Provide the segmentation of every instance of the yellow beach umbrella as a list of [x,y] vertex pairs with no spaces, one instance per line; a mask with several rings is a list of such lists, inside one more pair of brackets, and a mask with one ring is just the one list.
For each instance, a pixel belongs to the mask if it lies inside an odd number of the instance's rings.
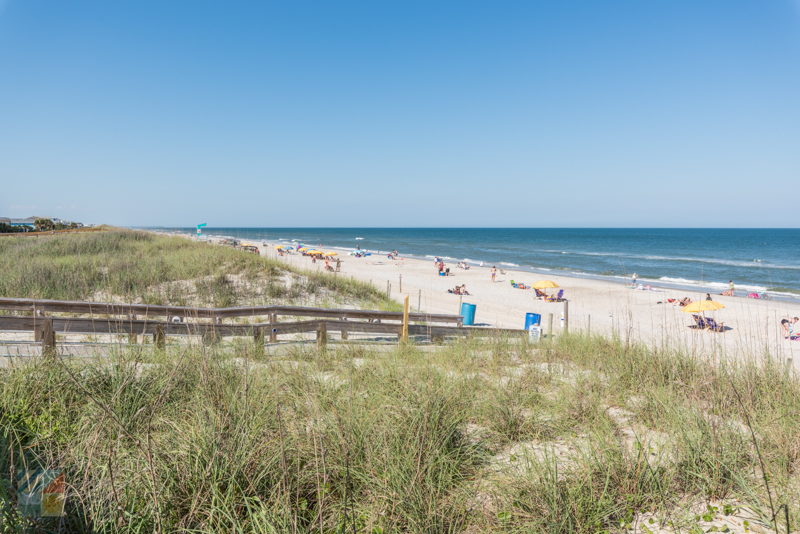
[[702,300],[693,302],[682,308],[682,311],[686,313],[696,313],[708,311],[714,311],[725,308],[725,306],[717,301],[709,300]]
[[284,248],[284,246],[282,245],[275,245],[274,248],[276,250],[280,250]]
[[541,280],[534,283],[532,287],[536,289],[557,288],[560,286],[553,281],[549,280]]
[[312,251],[308,251],[307,254],[312,255],[321,255],[325,254],[321,251],[315,250],[310,250]]
[[298,251],[303,252],[305,252],[309,250],[308,247],[303,247],[299,249],[298,250]]
[[338,254],[337,252],[329,251],[328,251],[324,253],[326,254],[324,255],[329,256],[334,256]]

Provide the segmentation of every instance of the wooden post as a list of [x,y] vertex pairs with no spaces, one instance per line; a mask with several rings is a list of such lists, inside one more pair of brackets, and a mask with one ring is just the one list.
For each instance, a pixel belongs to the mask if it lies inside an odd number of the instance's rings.
[[590,313],[587,317],[587,333],[591,333],[591,316]]
[[408,342],[409,318],[409,297],[407,294],[404,298],[403,319],[401,336],[400,340],[403,344]]
[[256,352],[257,354],[261,354],[264,350],[265,338],[264,331],[263,327],[257,327],[254,332],[254,341]]
[[42,354],[45,355],[51,356],[55,355],[56,346],[55,333],[53,327],[53,322],[52,318],[46,317],[42,317],[41,319],[36,321],[36,327],[34,331],[34,340],[42,343]]
[[320,349],[325,349],[327,342],[327,324],[323,321],[319,321],[317,329],[317,344]]
[[554,314],[549,312],[548,317],[548,337],[552,338],[554,335],[553,327],[554,319]]
[[165,349],[165,336],[164,329],[162,325],[157,325],[154,332],[153,337],[153,342],[157,349]]
[[390,297],[391,293],[391,285],[389,281],[387,279],[387,283],[386,292],[387,297]]
[[277,332],[275,331],[276,319],[276,314],[272,312],[269,316],[270,331],[269,340],[271,344],[277,342]]
[[[135,331],[133,330],[133,326],[131,323],[131,330],[128,335],[128,343],[131,344],[136,344],[137,342],[137,335]],[[132,314],[128,317],[131,322],[136,320],[136,314]]]
[[402,274],[399,274],[399,293],[402,293]]
[[346,317],[341,317],[340,320],[341,320],[343,324],[341,326],[341,339],[344,340],[348,340],[348,334],[346,326],[346,321],[347,321]]
[[568,333],[569,329],[569,313],[568,302],[566,299],[563,304],[564,304],[564,323],[563,328],[565,333]]
[[420,312],[421,312],[421,289],[419,289],[418,292],[418,302],[417,311]]

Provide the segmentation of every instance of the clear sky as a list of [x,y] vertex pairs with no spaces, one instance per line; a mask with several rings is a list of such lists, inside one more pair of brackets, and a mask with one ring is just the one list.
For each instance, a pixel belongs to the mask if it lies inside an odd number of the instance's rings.
[[305,2],[167,1],[0,0],[0,216],[46,215],[122,225],[325,226],[800,226],[800,0],[420,1]]

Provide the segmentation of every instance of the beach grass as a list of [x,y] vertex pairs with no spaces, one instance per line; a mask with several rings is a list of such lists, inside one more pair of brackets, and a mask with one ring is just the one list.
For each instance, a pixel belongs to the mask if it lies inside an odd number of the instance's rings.
[[210,306],[267,305],[272,303],[312,305],[354,305],[396,310],[399,306],[373,286],[342,276],[325,276],[321,273],[293,268],[280,262],[231,248],[182,238],[132,230],[111,230],[103,232],[49,236],[4,237],[0,242],[0,295],[7,297],[71,300],[107,300],[161,304]]
[[[18,359],[0,372],[0,532],[320,532],[324,533],[633,532],[786,532],[800,528],[800,382],[795,372],[777,360],[731,360],[638,345],[625,340],[573,332],[534,344],[512,338],[468,339],[441,345],[385,346],[330,342],[326,348],[291,342],[266,352],[249,343],[109,346],[103,357]],[[140,232],[117,230],[80,235],[0,239],[0,294],[6,296],[69,299],[111,299],[153,303],[225,306],[258,303],[341,304],[390,308],[394,305],[377,289],[348,278],[302,271],[239,250]],[[18,470],[62,469],[68,482],[66,516],[52,519],[25,519],[17,509]]]
[[[103,359],[41,360],[0,372],[0,446],[7,452],[0,461],[3,478],[22,462],[65,470],[70,486],[65,531],[90,532],[600,532],[637,531],[706,532],[713,525],[736,517],[752,531],[786,531],[784,505],[793,529],[798,528],[798,444],[800,440],[800,383],[779,364],[710,364],[699,359],[574,334],[540,346],[504,339],[460,342],[436,348],[407,346],[381,350],[361,345],[332,345],[324,351],[300,344],[276,356],[263,356],[244,348],[192,346],[153,351],[147,347],[123,347]],[[26,526],[6,497],[5,525]],[[37,528],[56,528],[42,519]]]

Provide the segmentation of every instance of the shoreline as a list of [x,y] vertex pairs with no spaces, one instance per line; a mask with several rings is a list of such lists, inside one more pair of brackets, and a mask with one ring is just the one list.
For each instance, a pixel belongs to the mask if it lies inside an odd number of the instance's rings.
[[[474,267],[495,265],[500,269],[518,271],[524,274],[538,275],[543,277],[552,276],[592,280],[615,284],[624,287],[630,287],[631,276],[609,275],[575,270],[571,268],[553,268],[522,265],[504,261],[494,263],[467,258],[459,258],[443,255],[438,255],[446,262],[456,263],[463,261]],[[664,276],[660,278],[637,277],[637,283],[657,290],[670,291],[678,291],[716,295],[727,289],[727,283],[687,279]],[[737,298],[749,298],[745,295],[752,293],[767,293],[769,300],[800,305],[800,292],[770,290],[769,287],[740,284],[737,287]],[[288,238],[258,239],[214,232],[203,234],[205,238],[216,239],[234,239],[254,245],[258,245],[263,242],[274,244],[309,243],[304,241]],[[148,231],[155,231],[182,235],[194,238],[194,234],[187,230],[156,228],[139,228]],[[313,246],[346,253],[354,250],[354,246],[347,247],[314,243]],[[434,255],[404,254],[404,257],[424,261],[432,261]],[[364,249],[376,256],[385,256],[391,251]]]
[[[391,297],[400,303],[408,295],[411,309],[436,313],[460,313],[461,302],[476,304],[476,324],[506,328],[523,328],[526,313],[539,313],[542,317],[542,327],[547,332],[552,321],[554,335],[560,335],[564,303],[549,303],[534,299],[533,291],[512,288],[510,281],[532,283],[541,278],[551,279],[564,289],[568,304],[569,329],[613,336],[631,342],[641,342],[651,347],[682,350],[693,355],[714,358],[732,356],[737,359],[758,359],[767,354],[792,365],[800,364],[800,342],[782,339],[779,318],[800,315],[800,303],[714,295],[714,299],[724,304],[726,308],[712,315],[730,330],[720,333],[690,328],[692,317],[678,306],[667,303],[667,299],[688,296],[693,300],[703,300],[706,292],[659,288],[639,290],[618,282],[572,277],[555,272],[535,273],[513,269],[498,270],[497,281],[491,283],[489,266],[461,269],[450,263],[452,276],[438,276],[432,260],[408,257],[393,260],[377,255],[359,258],[343,255],[342,247],[323,247],[340,254],[342,276],[351,276],[383,290],[388,289]],[[323,261],[312,263],[309,257],[296,254],[280,256],[274,251],[274,242],[257,243],[263,254],[300,268],[322,270]],[[471,295],[463,296],[447,293],[448,288],[465,283]]]

